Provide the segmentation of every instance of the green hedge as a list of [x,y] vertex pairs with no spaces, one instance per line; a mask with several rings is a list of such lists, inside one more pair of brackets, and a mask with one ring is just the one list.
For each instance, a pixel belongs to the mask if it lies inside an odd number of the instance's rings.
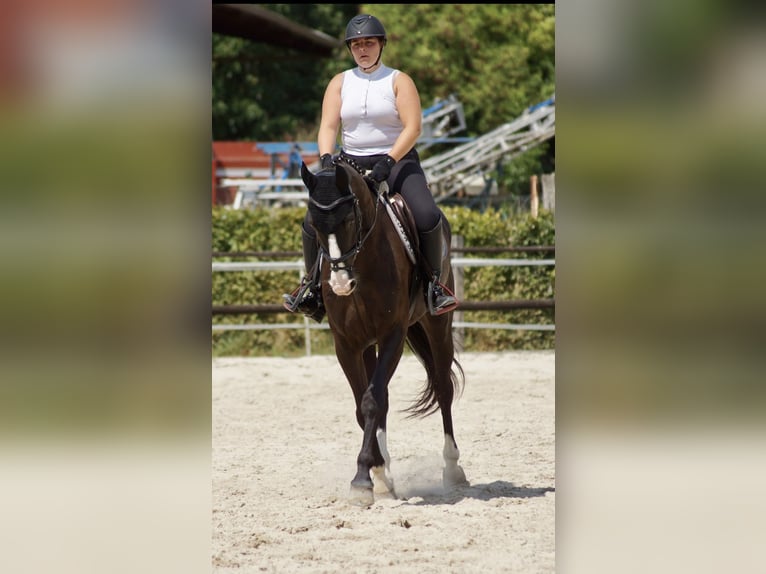
[[[212,215],[212,250],[218,252],[255,251],[301,251],[300,225],[306,208],[252,209],[234,210],[229,207],[214,207]],[[536,219],[527,214],[516,214],[500,210],[489,210],[482,213],[462,207],[443,207],[455,235],[463,236],[465,247],[485,247],[555,245],[554,219],[552,213],[542,210]],[[555,268],[551,266],[509,267],[467,267],[464,271],[464,300],[480,301],[554,298]],[[246,272],[215,272],[212,277],[212,305],[265,304],[281,303],[283,293],[290,292],[299,284],[299,271],[250,271]],[[305,331],[301,329],[271,329],[243,331],[213,331],[213,356],[297,356],[305,353]],[[463,345],[464,351],[492,351],[518,349],[553,349],[555,337],[553,331],[526,331],[495,329],[466,329]],[[464,311],[462,320],[483,323],[554,324],[553,309],[539,310],[489,311]],[[213,316],[213,324],[282,323],[303,324],[303,316],[286,313]],[[328,330],[311,330],[312,353],[333,354],[332,338]],[[483,258],[550,258],[551,254],[502,253],[476,255]],[[241,260],[223,257],[215,261]],[[262,258],[258,261],[280,260],[273,258]]]

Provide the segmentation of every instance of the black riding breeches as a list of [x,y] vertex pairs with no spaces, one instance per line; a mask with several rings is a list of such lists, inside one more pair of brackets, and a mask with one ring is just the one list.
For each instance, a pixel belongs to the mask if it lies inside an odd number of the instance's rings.
[[[405,200],[413,215],[418,231],[423,232],[433,229],[437,224],[441,216],[441,212],[434,200],[427,183],[426,177],[420,164],[418,152],[413,148],[399,161],[393,166],[388,180],[389,188],[392,193],[400,193]],[[383,159],[386,155],[362,156],[355,156],[342,151],[341,156],[349,157],[360,166],[367,170],[371,170],[377,162]]]

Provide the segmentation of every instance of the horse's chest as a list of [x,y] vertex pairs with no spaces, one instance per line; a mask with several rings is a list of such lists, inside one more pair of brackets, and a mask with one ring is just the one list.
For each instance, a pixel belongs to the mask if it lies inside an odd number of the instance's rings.
[[383,333],[390,331],[392,327],[400,322],[403,315],[401,293],[388,293],[383,289],[376,292],[364,295],[356,294],[351,297],[328,297],[325,304],[332,321],[331,325],[335,330],[346,333],[359,333],[365,337],[374,338]]

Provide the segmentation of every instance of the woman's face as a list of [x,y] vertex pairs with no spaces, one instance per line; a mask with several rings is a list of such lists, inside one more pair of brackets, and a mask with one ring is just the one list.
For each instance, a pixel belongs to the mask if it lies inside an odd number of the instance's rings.
[[379,38],[370,37],[351,40],[350,45],[351,51],[358,66],[362,68],[369,68],[377,61],[381,47]]

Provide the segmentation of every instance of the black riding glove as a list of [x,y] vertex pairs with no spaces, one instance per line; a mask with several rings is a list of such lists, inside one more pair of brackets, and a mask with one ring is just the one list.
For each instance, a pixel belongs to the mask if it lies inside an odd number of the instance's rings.
[[392,168],[396,162],[391,156],[387,155],[375,164],[369,178],[379,183],[388,179]]
[[333,167],[333,158],[331,154],[327,153],[328,154],[323,154],[320,158],[320,168],[323,169],[329,168]]

